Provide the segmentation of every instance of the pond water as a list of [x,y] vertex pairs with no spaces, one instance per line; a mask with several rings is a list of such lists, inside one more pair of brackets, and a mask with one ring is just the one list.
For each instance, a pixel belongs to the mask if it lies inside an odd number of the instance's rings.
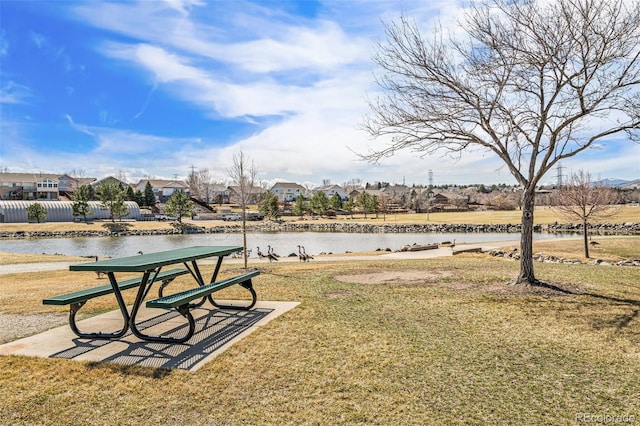
[[[280,232],[276,233],[247,233],[247,247],[253,250],[251,256],[256,257],[257,248],[266,253],[268,244],[273,248],[275,253],[285,256],[298,251],[297,245],[304,246],[308,254],[357,252],[391,249],[395,251],[408,244],[428,244],[454,240],[457,244],[466,243],[477,243],[493,241],[508,241],[520,239],[520,233],[343,233],[321,232]],[[97,237],[36,239],[17,239],[0,241],[0,250],[4,252],[58,254],[79,256],[120,257],[134,255],[140,251],[147,253],[198,245],[235,245],[242,246],[242,233],[224,233],[222,234],[203,234]],[[562,234],[534,233],[534,239],[576,238],[577,234]]]

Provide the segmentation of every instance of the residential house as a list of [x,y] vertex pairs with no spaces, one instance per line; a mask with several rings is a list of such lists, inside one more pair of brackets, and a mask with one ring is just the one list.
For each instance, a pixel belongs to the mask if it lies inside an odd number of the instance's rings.
[[342,201],[346,201],[349,197],[347,193],[341,186],[334,184],[327,185],[321,186],[312,190],[315,193],[320,191],[324,192],[327,198],[332,198],[335,194],[339,195]]
[[59,175],[55,174],[33,173],[0,173],[0,198],[4,200],[59,200]]
[[389,198],[396,202],[400,202],[401,199],[410,195],[412,188],[408,187],[405,185],[399,185],[395,184],[384,187],[380,189],[384,196]]
[[381,188],[379,198],[383,200],[384,208],[387,212],[406,212],[408,207],[411,203],[412,193],[413,189],[404,185],[400,185],[394,184]]
[[134,185],[134,190],[139,190],[144,194],[146,183],[150,183],[157,201],[164,204],[173,194],[175,191],[179,191],[188,195],[189,195],[189,188],[187,184],[183,182],[175,180],[143,179]]
[[292,202],[296,200],[299,196],[306,196],[307,192],[306,188],[299,184],[291,182],[278,182],[273,185],[269,192],[273,193],[277,197],[280,202]]
[[220,183],[208,184],[206,191],[207,191],[208,200],[202,200],[207,201],[210,203],[221,204],[230,204],[230,192],[229,187]]
[[90,184],[94,189],[97,193],[99,190],[100,186],[108,182],[110,183],[112,182],[120,185],[121,187],[126,189],[129,185],[129,184],[116,178],[112,176],[107,176],[107,177],[91,182]]
[[452,192],[446,192],[435,192],[432,198],[433,210],[468,210],[469,196],[456,193]]
[[359,196],[359,195],[365,190],[361,188],[359,189],[353,189],[348,193],[348,197],[354,200],[357,200]]
[[[261,187],[253,186],[249,191],[247,203],[250,204],[258,204],[263,193],[267,191],[267,190]],[[230,203],[241,204],[241,192],[239,186],[228,186],[227,189],[229,200]]]
[[70,199],[77,190],[81,187],[85,185],[89,185],[95,181],[96,181],[96,178],[90,177],[87,178],[83,177],[75,177],[65,174],[60,176],[59,177],[59,191],[61,198],[65,197]]

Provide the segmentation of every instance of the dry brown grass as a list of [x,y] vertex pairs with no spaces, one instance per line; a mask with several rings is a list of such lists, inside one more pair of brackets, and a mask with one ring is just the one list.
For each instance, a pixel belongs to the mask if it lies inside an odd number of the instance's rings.
[[584,242],[582,238],[570,239],[559,241],[555,244],[549,240],[542,240],[534,241],[533,249],[534,253],[539,252],[565,258],[578,259],[584,262],[600,259],[611,262],[616,262],[625,259],[640,259],[640,236],[621,237],[611,236],[598,236],[590,238],[589,242],[597,242],[596,245],[589,244],[589,259],[584,257]]
[[[295,300],[303,303],[238,343],[196,373],[23,357],[0,357],[0,385],[3,396],[0,413],[3,423],[55,425],[82,422],[97,424],[499,424],[573,424],[577,412],[640,417],[640,268],[550,264],[535,264],[538,277],[567,291],[552,294],[529,292],[496,292],[515,276],[519,264],[482,255],[414,261],[361,261],[261,264],[262,274],[254,281],[262,300]],[[103,281],[77,272],[59,271],[55,273],[0,275],[0,306],[15,312],[54,312],[58,308],[39,305],[40,297],[77,287],[67,282],[94,284]],[[84,309],[91,313],[116,307],[114,300],[108,298]],[[553,244],[562,244],[558,251],[571,251],[571,246],[561,240],[545,243],[544,250],[553,254]],[[636,237],[619,244],[636,247],[631,254],[640,255]],[[614,254],[620,249],[603,244],[602,250]],[[353,278],[368,277],[365,284]]]
[[[490,211],[430,213],[428,221],[426,213],[415,214],[381,215],[377,217],[370,215],[366,218],[362,215],[356,215],[352,218],[348,216],[339,216],[335,219],[320,218],[314,219],[312,223],[357,222],[363,222],[369,224],[387,224],[391,223],[404,224],[423,224],[427,223],[438,224],[517,224],[521,222],[521,211]],[[14,223],[0,223],[0,232],[36,231],[49,232],[86,231],[103,231],[113,223],[109,221],[96,221],[89,223],[51,222],[36,224]],[[622,223],[640,221],[640,207],[623,206],[615,216],[607,218],[608,222]],[[547,207],[535,209],[535,224],[548,224],[556,222],[564,223],[568,221],[552,209]],[[174,229],[171,222],[151,221],[141,221],[139,222],[115,222],[116,225],[122,224],[133,229],[146,230]],[[238,226],[240,222],[226,222],[221,220],[203,221],[192,221],[185,218],[184,223],[207,228],[218,226]],[[283,217],[282,219],[288,222],[308,222],[309,218],[302,220],[298,217]],[[251,225],[259,224],[259,222],[247,222]]]
[[87,258],[81,257],[57,255],[57,254],[52,255],[44,254],[20,254],[0,251],[0,265],[4,265],[20,263],[37,263],[56,262],[79,261],[77,262],[87,261]]

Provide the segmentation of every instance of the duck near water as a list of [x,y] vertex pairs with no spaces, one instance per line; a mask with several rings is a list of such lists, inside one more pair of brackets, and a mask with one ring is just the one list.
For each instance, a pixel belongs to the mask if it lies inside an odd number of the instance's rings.
[[314,257],[308,254],[307,254],[305,249],[304,246],[298,245],[298,249],[299,257],[300,261],[308,261]]
[[268,254],[269,254],[277,258],[281,257],[279,256],[281,255],[276,254],[273,250],[273,249],[269,244],[268,247]]
[[267,256],[261,251],[259,245],[257,248],[257,254],[259,258],[267,258]]
[[272,250],[270,246],[268,246],[268,250],[266,254],[263,253],[260,249],[260,247],[257,247],[257,254],[260,259],[265,258],[269,259],[270,262],[274,261],[278,261],[278,260],[277,256],[272,253]]

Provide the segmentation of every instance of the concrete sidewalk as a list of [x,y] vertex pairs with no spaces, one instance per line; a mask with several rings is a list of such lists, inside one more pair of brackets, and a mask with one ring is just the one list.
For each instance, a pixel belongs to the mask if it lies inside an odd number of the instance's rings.
[[[109,362],[125,365],[135,365],[158,368],[172,368],[196,371],[236,342],[247,336],[265,324],[297,306],[298,302],[259,301],[251,311],[244,311],[198,308],[191,311],[196,321],[196,332],[188,342],[181,344],[154,343],[140,340],[129,332],[121,338],[108,340],[80,338],[73,333],[68,325],[55,328],[39,334],[0,345],[0,355],[20,355],[47,358],[63,358],[76,361]],[[150,334],[184,335],[187,326],[186,321],[176,310],[164,311],[153,309],[142,309],[138,317],[139,328]],[[122,327],[122,317],[119,309],[78,322],[79,329],[85,331],[116,331]]]

